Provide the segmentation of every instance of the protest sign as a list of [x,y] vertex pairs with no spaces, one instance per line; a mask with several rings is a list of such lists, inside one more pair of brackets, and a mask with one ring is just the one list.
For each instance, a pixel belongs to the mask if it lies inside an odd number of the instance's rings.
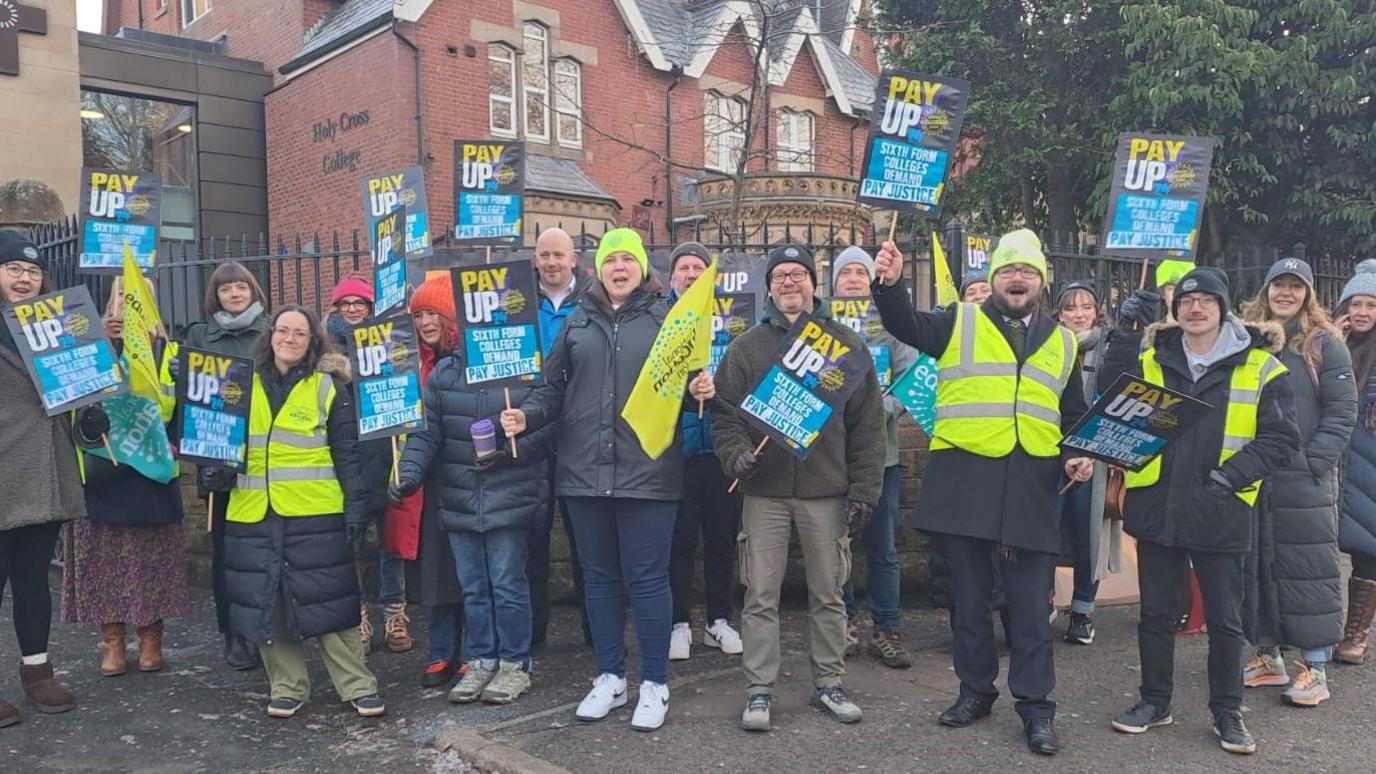
[[399,205],[392,212],[376,221],[372,233],[372,260],[374,269],[375,315],[384,316],[405,303],[407,279],[406,264],[406,240],[402,232],[408,211],[404,205]]
[[413,319],[410,315],[399,315],[386,319],[373,317],[352,327],[349,339],[349,355],[355,377],[353,383],[360,441],[399,435],[424,427],[418,348]]
[[851,328],[866,342],[875,366],[876,373],[880,387],[887,388],[892,380],[892,354],[890,345],[877,308],[870,295],[850,297],[835,297],[830,300],[832,315],[837,321]]
[[513,386],[534,381],[540,376],[542,364],[538,325],[538,299],[535,272],[529,259],[451,269],[459,329],[459,349],[463,354],[464,378],[467,384],[487,383],[496,386]]
[[855,350],[831,334],[811,315],[801,314],[774,355],[770,366],[759,382],[750,389],[740,406],[746,417],[770,438],[785,446],[798,457],[805,458],[819,435],[864,379],[871,378],[872,362],[866,350]]
[[428,213],[423,171],[421,167],[411,167],[399,172],[366,177],[361,179],[361,190],[366,228],[366,232],[371,236],[376,222],[389,215],[398,207],[404,207],[406,211],[404,252],[408,259],[428,258],[433,252],[428,224]]
[[253,361],[249,358],[228,356],[205,350],[182,346],[179,354],[181,378],[177,382],[177,399],[182,409],[180,428],[180,455],[182,459],[198,464],[246,470],[248,445],[248,427],[252,394]]
[[1149,259],[1182,258],[1193,260],[1197,249],[1200,222],[1207,192],[1214,141],[1210,138],[1124,133],[1120,137],[1114,161],[1112,183],[1105,226],[1104,253]]
[[1122,374],[1061,441],[1061,446],[1078,450],[1085,455],[1134,471],[1140,471],[1171,442],[1188,433],[1212,407],[1187,395],[1163,387],[1150,384],[1140,377]]
[[129,245],[141,270],[146,273],[152,269],[157,245],[162,189],[161,177],[146,171],[135,172],[83,167],[80,194],[82,237],[79,270],[90,273],[118,273],[122,271],[125,245]]
[[964,80],[926,75],[904,70],[885,70],[878,79],[870,129],[859,188],[859,201],[873,206],[922,214],[930,219],[939,216],[945,183],[958,142],[969,93],[969,83]]
[[455,235],[456,240],[496,243],[521,239],[523,232],[523,206],[525,151],[524,143],[482,140],[468,141],[456,140],[454,146],[455,169],[454,178],[456,224]]
[[902,404],[918,425],[929,438],[934,434],[936,393],[938,383],[939,369],[935,359],[924,353],[919,352],[912,366],[893,382],[891,393]]
[[759,315],[756,295],[749,293],[727,293],[716,295],[713,304],[713,314],[711,348],[711,358],[707,369],[709,373],[714,375],[729,345],[738,337],[753,326]]
[[962,277],[965,279],[975,278],[988,279],[988,265],[994,244],[993,236],[978,234],[966,234]]
[[104,335],[101,316],[86,287],[80,285],[3,307],[3,316],[50,417],[129,391],[128,386],[117,368],[113,349]]

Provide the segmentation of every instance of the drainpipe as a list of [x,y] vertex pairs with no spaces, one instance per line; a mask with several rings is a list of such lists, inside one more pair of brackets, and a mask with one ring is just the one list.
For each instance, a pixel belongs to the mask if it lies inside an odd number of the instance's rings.
[[391,28],[393,35],[413,52],[414,70],[414,98],[416,105],[416,110],[414,118],[416,125],[416,143],[417,165],[422,167],[423,173],[426,161],[424,145],[422,120],[423,106],[421,50],[416,44],[400,32],[398,22],[394,17]]
[[669,72],[673,79],[665,92],[665,136],[664,143],[665,147],[664,158],[666,190],[665,196],[666,208],[666,233],[671,243],[676,237],[674,222],[674,211],[673,166],[671,158],[672,136],[672,93],[679,84],[683,75],[683,69],[681,65],[674,64]]

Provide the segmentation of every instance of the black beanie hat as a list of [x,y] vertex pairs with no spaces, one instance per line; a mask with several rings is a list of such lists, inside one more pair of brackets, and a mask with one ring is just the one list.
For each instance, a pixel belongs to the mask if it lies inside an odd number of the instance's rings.
[[771,250],[768,254],[765,276],[767,282],[772,282],[772,278],[775,267],[787,263],[795,263],[804,267],[809,273],[813,286],[817,287],[817,278],[814,258],[808,249],[799,245],[786,245]]
[[672,251],[669,271],[671,275],[674,270],[677,262],[681,257],[688,256],[698,257],[706,267],[711,265],[711,259],[708,249],[702,244],[695,241],[689,241],[679,245]]
[[20,232],[8,229],[0,229],[0,264],[16,261],[28,262],[39,267],[46,273],[48,269],[47,263],[35,244]]
[[1093,298],[1096,306],[1100,300],[1095,284],[1092,280],[1072,280],[1064,285],[1060,290],[1056,298],[1056,307],[1059,308],[1064,301],[1067,295],[1077,291],[1083,291],[1088,293]]
[[1218,299],[1223,316],[1227,315],[1231,309],[1230,290],[1226,274],[1214,267],[1197,267],[1182,277],[1172,298],[1172,316],[1178,318],[1178,310],[1181,297],[1189,293],[1206,293],[1214,296]]

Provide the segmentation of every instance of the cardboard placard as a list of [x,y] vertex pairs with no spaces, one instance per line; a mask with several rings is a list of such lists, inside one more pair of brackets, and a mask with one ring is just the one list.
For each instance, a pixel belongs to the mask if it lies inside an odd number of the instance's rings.
[[80,194],[82,236],[79,271],[90,273],[120,273],[123,269],[125,244],[129,245],[141,270],[146,274],[152,269],[156,252],[161,213],[162,180],[159,176],[147,171],[128,171],[83,167]]
[[1061,441],[1062,446],[1131,471],[1140,471],[1170,443],[1189,433],[1212,406],[1182,393],[1148,383],[1140,377],[1124,374],[1119,377]]
[[969,95],[970,83],[960,79],[933,76],[905,70],[888,69],[883,72],[877,82],[872,118],[859,187],[859,201],[878,207],[922,214],[930,218],[939,217],[944,189],[958,141]]
[[113,348],[104,333],[102,317],[86,287],[80,285],[4,306],[3,315],[49,416],[54,416],[128,392],[128,384],[117,367]]
[[994,246],[993,236],[980,234],[966,234],[965,239],[962,278],[967,279],[974,278],[987,279],[989,262]]
[[177,400],[181,407],[180,458],[198,464],[246,470],[248,447],[248,427],[252,395],[253,361],[249,358],[229,356],[206,350],[182,346],[179,352],[181,378],[177,381]]
[[873,360],[880,388],[887,388],[892,381],[892,351],[876,305],[870,295],[849,297],[835,297],[829,300],[833,316],[837,321],[851,328],[866,342]]
[[919,352],[912,366],[894,381],[891,393],[902,404],[918,425],[930,439],[934,434],[936,393],[938,382],[939,370],[936,360],[929,355]]
[[403,232],[408,212],[404,205],[399,205],[391,213],[375,221],[371,235],[371,255],[374,272],[375,312],[376,316],[385,316],[398,308],[404,307],[407,297],[406,244],[407,240]]
[[1136,133],[1125,133],[1120,136],[1114,162],[1112,183],[1104,229],[1103,253],[1148,259],[1175,258],[1193,260],[1197,252],[1199,231],[1208,185],[1214,142],[1212,138]]
[[376,221],[389,215],[398,207],[404,207],[406,212],[405,233],[405,255],[411,259],[426,258],[433,254],[433,249],[428,224],[428,214],[423,169],[417,165],[398,172],[364,177],[360,183],[366,229],[371,238]]
[[372,317],[352,327],[348,343],[349,357],[354,374],[353,385],[360,441],[389,437],[413,431],[425,427],[421,391],[419,351],[413,318],[405,313],[386,318]]
[[707,369],[709,373],[714,375],[729,345],[738,337],[754,325],[759,313],[756,303],[758,298],[752,293],[725,293],[715,295],[713,306],[711,360]]
[[543,366],[538,325],[538,295],[535,271],[529,259],[451,269],[459,333],[458,349],[462,353],[465,383],[498,386],[513,386],[533,382],[541,376]]
[[456,222],[455,240],[483,243],[519,242],[523,235],[525,147],[523,142],[484,140],[456,140],[454,144],[454,187]]

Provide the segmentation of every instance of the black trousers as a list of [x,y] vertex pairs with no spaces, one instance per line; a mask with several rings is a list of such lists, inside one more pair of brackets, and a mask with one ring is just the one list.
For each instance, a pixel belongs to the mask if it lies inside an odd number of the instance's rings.
[[0,531],[0,601],[7,585],[11,590],[14,606],[13,619],[21,656],[31,656],[47,652],[52,613],[48,572],[61,526],[61,522],[49,522]]
[[703,566],[707,625],[718,619],[732,620],[732,580],[736,539],[739,528],[743,498],[739,492],[727,494],[730,484],[715,456],[699,456],[689,458],[685,464],[684,498],[677,512],[671,553],[670,576],[673,599],[673,623],[689,623],[692,603],[692,579],[699,536],[703,547]]
[[229,498],[229,492],[220,492],[215,494],[208,506],[214,506],[211,510],[211,578],[218,630],[223,634],[229,634],[229,602],[226,585],[225,550],[226,520]]
[[591,634],[584,601],[584,583],[571,521],[566,510],[554,495],[554,460],[550,460],[548,479],[548,500],[549,504],[529,533],[526,573],[530,591],[532,622],[532,645],[545,643],[550,615],[549,579],[550,575],[550,544],[557,503],[564,515],[562,520],[570,551],[570,561],[576,595],[581,616],[584,641],[591,642]]
[[1376,557],[1365,554],[1353,552],[1349,554],[1351,559],[1353,577],[1368,580],[1376,580]]
[[1245,554],[1198,551],[1168,547],[1147,541],[1138,541],[1138,567],[1141,602],[1138,635],[1142,679],[1140,696],[1160,708],[1170,707],[1172,698],[1175,642],[1181,584],[1186,582],[1186,563],[1192,563],[1204,602],[1209,648],[1208,654],[1209,706],[1214,713],[1240,711],[1243,699],[1243,662],[1244,639],[1242,614]]
[[1055,703],[1050,697],[1055,685],[1054,655],[1048,612],[1048,599],[1056,555],[1015,549],[1010,558],[999,555],[995,542],[960,536],[942,535],[943,552],[950,569],[952,606],[953,664],[960,682],[960,696],[992,701],[999,695],[994,682],[1000,672],[990,605],[996,586],[996,572],[1001,577],[1006,606],[1005,624],[1011,647],[1008,681],[1018,715],[1024,720],[1055,717]]

